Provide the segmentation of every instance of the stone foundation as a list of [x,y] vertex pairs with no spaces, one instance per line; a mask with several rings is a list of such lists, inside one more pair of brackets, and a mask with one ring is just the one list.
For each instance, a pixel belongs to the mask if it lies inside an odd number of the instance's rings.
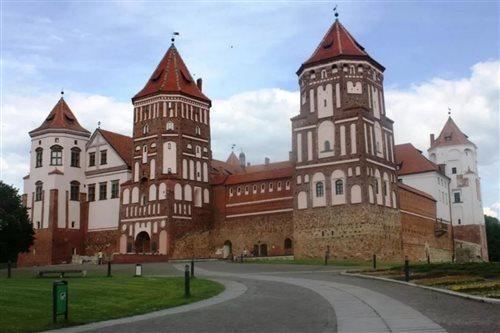
[[386,207],[367,204],[357,204],[326,207],[320,207],[294,211],[293,218],[295,229],[294,233],[295,245],[294,253],[296,259],[311,258],[324,258],[326,252],[329,248],[330,258],[337,259],[370,260],[375,253],[380,260],[389,261],[398,261],[402,260],[401,229],[400,219],[398,210]]

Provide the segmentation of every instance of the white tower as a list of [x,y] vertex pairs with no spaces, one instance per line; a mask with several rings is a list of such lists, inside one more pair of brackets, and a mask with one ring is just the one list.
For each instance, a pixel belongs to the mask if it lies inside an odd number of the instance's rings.
[[450,177],[450,194],[452,221],[455,231],[456,242],[475,243],[481,246],[481,254],[478,249],[477,255],[487,259],[486,240],[484,228],[484,217],[480,186],[480,179],[477,167],[477,148],[458,127],[450,116],[437,139],[431,134],[430,138],[429,159],[433,162],[439,165],[444,163],[446,176]]

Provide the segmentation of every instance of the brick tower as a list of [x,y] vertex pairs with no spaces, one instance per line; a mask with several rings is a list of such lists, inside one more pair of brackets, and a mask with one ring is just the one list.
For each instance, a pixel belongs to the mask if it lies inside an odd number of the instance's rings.
[[393,146],[393,121],[386,116],[384,103],[383,82],[384,67],[374,60],[337,19],[323,38],[312,55],[297,71],[300,89],[300,114],[292,119],[292,156],[296,165],[295,169],[296,195],[294,206],[294,237],[296,242],[295,253],[296,257],[322,257],[326,251],[336,258],[369,259],[374,253],[385,259],[398,258],[401,250],[399,214],[397,208],[397,192]]
[[209,166],[211,161],[210,130],[209,122],[211,101],[202,93],[202,79],[195,82],[173,43],[170,47],[142,90],[133,97],[134,115],[133,138],[134,142],[133,163],[133,179],[122,186],[122,202],[120,210],[120,253],[157,253],[175,257],[174,249],[177,241],[191,232],[206,230],[211,215],[209,177]]

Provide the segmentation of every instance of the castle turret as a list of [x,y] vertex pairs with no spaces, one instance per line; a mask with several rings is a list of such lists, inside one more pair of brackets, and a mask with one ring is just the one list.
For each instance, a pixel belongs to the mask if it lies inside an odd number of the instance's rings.
[[469,140],[468,136],[462,132],[450,116],[447,120],[437,139],[431,140],[431,144],[428,150],[430,160],[437,164],[441,164],[445,165],[445,173],[450,179],[450,194],[452,222],[454,226],[455,240],[457,244],[456,248],[464,247],[469,247],[473,250],[474,256],[487,260],[487,245],[485,232],[483,207],[482,202],[480,184],[480,179],[477,166],[477,148],[475,144]]
[[[330,223],[337,224],[336,231],[344,224],[360,223],[373,224],[373,230],[381,228],[388,223],[397,231],[399,227],[397,215],[397,192],[393,146],[393,121],[386,116],[383,89],[383,77],[384,67],[374,60],[337,19],[327,32],[311,56],[302,64],[297,72],[300,89],[300,113],[292,119],[292,158],[296,164],[297,198],[295,202],[296,229],[306,225],[307,216],[312,208],[324,207],[324,227],[328,229]],[[332,232],[329,237],[318,243],[317,253],[305,255],[317,256],[328,247],[335,247],[340,253],[349,247],[338,233]],[[378,206],[386,217],[378,220],[356,214],[362,209],[354,205],[366,205],[368,211]],[[359,244],[368,244],[359,250],[359,257],[368,258],[375,249],[360,238]],[[384,247],[391,250],[380,255],[393,256],[398,252],[395,242]],[[366,239],[374,237],[374,242],[380,242],[376,235],[366,229],[360,228],[368,232]],[[309,230],[310,236],[317,233],[324,234],[324,230]],[[295,233],[298,238],[307,232]],[[325,216],[337,216],[330,220]]]
[[209,122],[211,101],[203,94],[201,80],[195,82],[173,42],[145,85],[132,99],[134,110],[134,127],[133,131],[134,147],[133,179],[122,188],[121,229],[120,252],[157,252],[167,254],[177,238],[194,229],[204,228],[207,222],[205,218],[210,212],[209,166],[211,161],[210,130]]

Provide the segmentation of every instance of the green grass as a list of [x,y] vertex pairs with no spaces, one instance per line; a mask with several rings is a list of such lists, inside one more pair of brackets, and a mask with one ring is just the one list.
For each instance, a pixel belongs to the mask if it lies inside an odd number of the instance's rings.
[[[114,277],[110,278],[102,277],[88,277],[86,278],[68,278],[69,312],[69,322],[52,325],[52,279],[40,278],[24,278],[0,279],[0,332],[30,332],[75,325],[139,314],[198,301],[216,295],[225,288],[217,282],[201,279],[191,279],[191,298],[184,298],[184,283],[183,278],[173,277]],[[64,320],[62,315],[60,321]]]
[[[417,273],[423,276],[458,275],[468,275],[479,276],[485,278],[500,278],[500,262],[487,262],[485,263],[480,262],[476,263],[446,263],[424,264],[410,264],[411,273]],[[394,270],[403,270],[403,266],[401,265],[390,267]]]
[[[244,260],[244,263],[251,264],[275,264],[298,265],[319,265],[324,266],[324,259],[279,259],[271,258],[267,259],[265,257],[261,258],[255,259],[250,259]],[[366,268],[372,265],[371,261],[363,261],[341,260],[328,260],[328,266],[354,267],[361,267]],[[381,263],[377,263],[377,267],[389,267],[394,264],[379,262]]]

